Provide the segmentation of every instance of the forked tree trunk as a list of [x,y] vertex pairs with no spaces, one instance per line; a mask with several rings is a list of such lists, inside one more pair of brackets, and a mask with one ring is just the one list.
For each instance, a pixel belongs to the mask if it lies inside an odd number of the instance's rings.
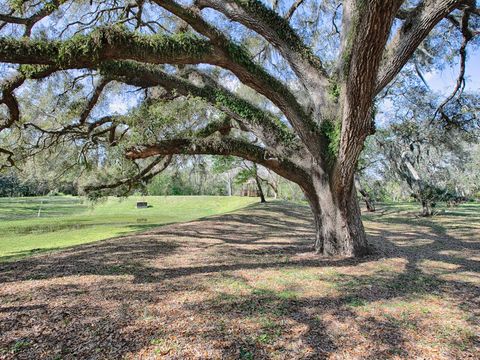
[[332,191],[330,185],[318,181],[315,187],[315,191],[305,192],[313,213],[316,233],[315,246],[315,252],[329,256],[333,256],[337,255],[350,257],[353,256],[362,256],[368,254],[368,246],[365,231],[361,219],[360,209],[357,197],[355,191],[350,191],[348,195],[343,200]]

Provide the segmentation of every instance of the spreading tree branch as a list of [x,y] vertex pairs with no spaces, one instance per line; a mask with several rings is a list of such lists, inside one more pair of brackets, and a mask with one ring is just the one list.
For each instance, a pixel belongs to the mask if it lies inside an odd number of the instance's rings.
[[277,118],[273,115],[234,94],[210,78],[201,85],[196,85],[189,80],[165,73],[160,67],[126,61],[120,62],[107,62],[102,65],[101,72],[107,76],[130,85],[146,87],[160,86],[170,92],[175,92],[187,96],[193,96],[201,98],[236,120],[244,124],[265,142],[265,144],[273,149],[291,150],[298,151],[301,146],[292,132]]
[[420,44],[438,23],[455,9],[463,2],[456,0],[431,0],[429,1],[421,1],[417,7],[408,11],[408,16],[405,14],[405,20],[385,50],[384,60],[378,75],[375,93],[377,94],[396,76],[411,57]]
[[[156,3],[180,18],[187,23],[196,31],[210,39],[221,59],[216,63],[208,62],[211,64],[220,66],[233,72],[243,83],[269,99],[283,112],[299,136],[307,146],[310,152],[314,154],[321,152],[321,146],[319,142],[320,130],[317,124],[299,103],[293,93],[279,80],[270,74],[261,66],[253,62],[248,51],[241,46],[233,42],[217,29],[202,18],[199,7],[195,6],[188,8],[183,6],[172,0],[155,0]],[[275,16],[285,23],[288,28],[288,23],[274,12]],[[317,76],[313,73],[309,75],[313,78]]]
[[176,154],[189,155],[221,155],[226,156],[230,155],[239,157],[256,163],[265,166],[278,174],[299,184],[305,184],[308,179],[304,170],[286,158],[279,158],[265,149],[246,141],[227,136],[219,138],[214,136],[201,139],[184,138],[163,140],[156,143],[133,147],[126,153],[126,157],[132,160],[143,159],[159,155],[172,155]]
[[[312,90],[317,90],[312,94],[322,94],[324,89],[328,83],[327,78],[328,78],[321,61],[302,40],[289,25],[288,20],[296,9],[303,1],[295,1],[284,19],[274,11],[268,8],[259,1],[241,1],[229,0],[225,1],[215,0],[197,0],[196,4],[200,9],[208,7],[212,8],[222,13],[231,19],[253,30],[262,36],[271,44],[277,48],[291,65],[293,69],[306,87]],[[317,104],[323,105],[325,100],[316,98]]]
[[112,183],[106,184],[94,185],[86,186],[84,191],[89,192],[102,190],[109,189],[114,189],[125,185],[129,186],[127,192],[131,190],[134,185],[140,182],[147,182],[165,170],[170,164],[172,159],[172,155],[165,156],[159,156],[154,159],[151,163],[144,168],[140,170],[135,176],[116,181]]

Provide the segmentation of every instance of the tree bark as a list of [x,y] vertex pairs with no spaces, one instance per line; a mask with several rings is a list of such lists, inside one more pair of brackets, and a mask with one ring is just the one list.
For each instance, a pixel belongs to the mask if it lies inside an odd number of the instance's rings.
[[328,256],[362,256],[368,254],[368,246],[366,234],[361,220],[359,203],[352,182],[350,191],[342,198],[341,194],[335,193],[329,183],[323,180],[317,179],[314,184],[314,189],[305,192],[313,214],[316,233],[315,244],[315,252]]
[[258,190],[258,192],[261,202],[262,203],[266,203],[266,200],[264,194],[259,177],[256,174],[255,179]]
[[358,177],[356,175],[355,178],[355,186],[357,190],[361,195],[365,203],[368,212],[374,212],[376,211],[375,204],[368,193],[362,186]]
[[431,201],[427,200],[423,200],[421,201],[422,205],[422,211],[421,215],[424,217],[429,217],[433,215],[433,207]]

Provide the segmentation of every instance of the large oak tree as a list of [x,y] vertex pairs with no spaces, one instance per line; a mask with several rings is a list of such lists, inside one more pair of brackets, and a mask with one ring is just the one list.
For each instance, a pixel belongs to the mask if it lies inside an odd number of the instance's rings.
[[[104,113],[92,115],[103,92],[113,81],[143,89],[162,88],[156,95],[147,97],[142,106],[180,99],[199,98],[217,111],[206,111],[202,124],[172,136],[154,136],[152,141],[135,143],[124,150],[127,159],[142,165],[135,176],[109,185],[114,186],[151,177],[166,167],[173,155],[207,154],[236,156],[262,165],[301,186],[314,214],[316,230],[315,250],[326,255],[359,256],[367,252],[367,243],[354,186],[354,174],[365,139],[374,131],[374,103],[376,98],[402,70],[435,27],[443,20],[455,28],[462,42],[460,48],[462,70],[464,75],[466,44],[477,34],[469,26],[471,19],[480,15],[475,2],[466,0],[369,0],[264,2],[256,0],[197,0],[193,2],[168,0],[104,1],[46,0],[36,1],[13,0],[2,4],[0,18],[0,62],[19,65],[15,74],[1,83],[2,103],[7,109],[0,125],[4,137],[13,136],[15,129],[37,131],[35,149],[45,149],[55,143],[118,145],[122,141],[132,141],[129,119]],[[89,98],[75,109],[60,127],[23,121],[17,96],[18,89],[28,83],[64,72],[93,74],[97,82]],[[243,97],[224,84],[216,69],[229,73],[267,102],[266,106]],[[6,165],[14,165],[18,154],[14,145],[0,147]],[[296,21],[305,28],[294,27],[291,21],[302,6],[318,18]],[[329,40],[313,30],[320,26],[332,28]],[[328,51],[322,52],[322,41]],[[277,58],[273,63],[268,56]]]

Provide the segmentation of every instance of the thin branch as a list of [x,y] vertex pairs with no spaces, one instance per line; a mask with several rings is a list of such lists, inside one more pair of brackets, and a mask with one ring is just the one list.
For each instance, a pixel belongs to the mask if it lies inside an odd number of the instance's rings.
[[111,80],[109,79],[101,79],[100,81],[95,88],[91,98],[89,100],[86,104],[84,109],[81,114],[79,120],[79,124],[81,125],[85,123],[90,113],[93,109],[97,103],[105,87]]
[[[128,191],[136,184],[140,182],[147,182],[155,176],[159,174],[165,170],[170,164],[172,159],[172,155],[165,156],[159,156],[153,160],[150,164],[143,169],[139,170],[138,174],[132,177],[119,180],[113,183],[107,184],[94,185],[85,187],[85,191],[89,192],[108,189],[112,189],[120,187],[124,185],[128,185]],[[154,168],[158,166],[157,170]]]
[[432,119],[432,122],[440,112],[443,116],[447,116],[444,112],[444,108],[457,94],[461,94],[465,86],[465,73],[466,69],[467,47],[468,43],[472,40],[474,36],[473,32],[469,28],[470,11],[464,10],[460,25],[463,39],[461,46],[459,50],[460,57],[459,64],[459,72],[455,86],[451,94],[440,104],[435,113]]
[[297,9],[301,6],[304,1],[305,0],[296,0],[292,5],[284,16],[285,20],[289,21],[292,17]]

